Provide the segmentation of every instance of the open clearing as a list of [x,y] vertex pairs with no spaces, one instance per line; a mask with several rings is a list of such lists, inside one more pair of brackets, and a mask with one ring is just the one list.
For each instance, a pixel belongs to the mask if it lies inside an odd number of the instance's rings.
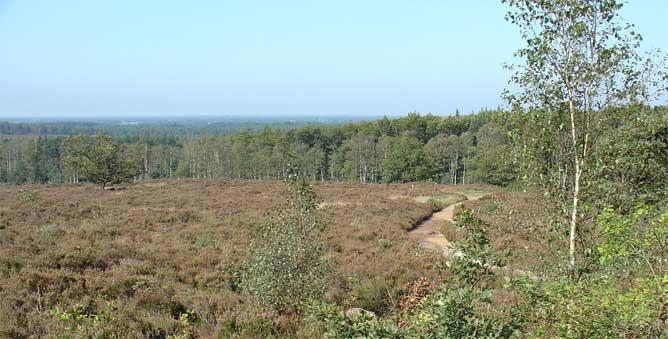
[[[266,316],[245,300],[238,288],[243,263],[247,256],[248,233],[283,203],[283,184],[275,181],[199,180],[163,180],[138,183],[117,191],[105,191],[93,186],[28,186],[3,188],[0,197],[0,268],[0,333],[26,334],[59,333],[73,324],[57,316],[63,312],[97,317],[98,325],[149,333],[177,333],[180,327],[179,317],[190,312],[197,316],[196,333],[206,337],[216,334],[226,321],[250,322]],[[350,307],[359,307],[382,314],[402,292],[403,285],[420,277],[437,277],[440,255],[432,251],[423,251],[405,232],[427,218],[445,202],[460,200],[459,187],[428,184],[361,185],[357,184],[317,183],[315,189],[322,203],[321,218],[328,226],[325,236],[328,246],[327,255],[336,271],[327,292],[326,299]],[[432,218],[437,220],[452,210],[446,209]],[[483,186],[467,186],[466,190],[487,189]]]

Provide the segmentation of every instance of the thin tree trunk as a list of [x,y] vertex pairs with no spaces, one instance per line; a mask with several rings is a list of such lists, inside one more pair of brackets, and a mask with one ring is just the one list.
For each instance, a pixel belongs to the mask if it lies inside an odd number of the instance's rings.
[[454,165],[453,167],[454,160],[452,159],[451,158],[449,166],[450,172],[449,170],[450,178],[450,184],[452,185],[456,184],[454,182],[454,170],[453,172]]
[[143,176],[142,176],[144,180],[147,179],[148,179],[148,145],[145,141],[144,156],[144,171]]
[[459,156],[458,151],[455,156],[454,167],[454,185],[457,185],[458,181],[459,162]]
[[569,249],[569,263],[572,270],[574,270],[576,266],[575,253],[575,244],[577,228],[577,217],[579,198],[580,186],[581,170],[580,166],[576,164],[576,168],[574,184],[574,190],[573,195],[571,217],[570,226]]
[[467,169],[467,157],[465,156],[463,160],[463,171],[462,184],[466,185]]
[[580,186],[580,182],[582,171],[577,146],[577,140],[575,120],[575,108],[572,100],[569,100],[569,105],[571,128],[571,134],[573,150],[574,164],[574,186],[572,200],[572,205],[570,225],[569,236],[569,262],[571,271],[574,272],[576,267],[576,244],[577,222],[578,205],[579,201]]

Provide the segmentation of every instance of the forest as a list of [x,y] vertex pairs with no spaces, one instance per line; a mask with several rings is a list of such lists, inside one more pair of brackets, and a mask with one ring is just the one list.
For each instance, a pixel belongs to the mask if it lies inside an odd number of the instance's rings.
[[[517,176],[522,160],[512,153],[511,145],[528,123],[507,111],[497,110],[485,110],[468,115],[439,116],[410,113],[406,117],[333,125],[310,125],[287,129],[268,126],[257,130],[243,129],[239,132],[226,135],[204,135],[196,136],[165,132],[151,133],[153,126],[148,126],[141,136],[131,134],[111,137],[136,164],[138,172],[134,179],[190,178],[285,179],[289,166],[297,166],[303,176],[320,181],[339,181],[369,183],[395,183],[421,181],[453,184],[482,183],[507,186],[517,181]],[[68,155],[68,142],[79,136],[22,136],[0,135],[0,183],[15,184],[78,183],[76,174],[63,161]],[[623,130],[626,138],[641,140],[649,139],[664,140],[667,133],[661,126],[668,111],[666,106],[641,106],[609,110],[618,117],[610,120],[610,138]],[[608,149],[610,157],[619,150]],[[627,120],[632,115],[637,121]]]
[[[180,178],[284,179],[290,166],[298,166],[302,175],[313,180],[343,181],[369,183],[381,183],[423,181],[457,184],[474,183],[508,184],[515,178],[508,158],[504,158],[510,143],[508,113],[500,110],[484,110],[479,113],[465,116],[454,115],[442,117],[412,113],[402,118],[350,123],[343,125],[311,125],[287,129],[269,126],[258,130],[244,129],[237,133],[216,136],[197,131],[198,136],[170,132],[153,133],[154,126],[148,126],[141,136],[132,134],[112,137],[115,143],[122,145],[125,153],[136,161],[140,171],[135,179]],[[0,135],[0,182],[12,184],[33,183],[71,183],[77,181],[73,169],[66,166],[63,161],[68,155],[68,142],[76,137],[39,135],[25,136]]]

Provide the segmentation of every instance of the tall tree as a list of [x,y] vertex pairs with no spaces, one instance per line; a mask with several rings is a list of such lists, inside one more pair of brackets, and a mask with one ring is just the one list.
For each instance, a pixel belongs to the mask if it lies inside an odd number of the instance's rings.
[[394,182],[408,182],[422,180],[429,177],[433,170],[431,161],[426,155],[423,147],[419,140],[413,136],[407,134],[399,137],[390,137],[386,138],[389,148],[389,156],[381,162],[380,166],[382,170],[383,181],[387,183]]
[[119,145],[109,137],[101,135],[97,135],[94,137],[83,136],[75,137],[69,137],[65,143],[65,149],[66,155],[63,161],[66,167],[74,169],[87,180],[101,185],[103,189],[109,184],[117,184],[129,181],[134,177],[141,173],[141,157],[125,154]]
[[664,87],[665,78],[652,78],[654,63],[637,52],[641,39],[640,35],[633,31],[633,26],[622,21],[618,14],[623,5],[615,0],[501,0],[512,7],[505,18],[518,27],[527,45],[516,52],[516,56],[523,59],[523,64],[513,67],[516,71],[511,80],[520,89],[513,93],[507,92],[506,97],[515,109],[523,108],[535,115],[545,128],[550,129],[550,144],[554,152],[557,167],[567,173],[570,184],[565,185],[565,194],[570,202],[569,222],[569,265],[572,271],[576,266],[576,249],[583,182],[588,180],[592,151],[596,147],[605,124],[606,109],[648,99],[651,91]]
[[425,149],[427,153],[435,163],[440,170],[435,173],[440,177],[440,181],[443,182],[445,181],[446,175],[450,171],[451,167],[451,162],[448,143],[448,138],[445,134],[440,134],[430,139],[425,145]]
[[476,153],[473,162],[476,166],[474,172],[475,180],[496,185],[509,185],[514,179],[514,169],[508,158],[510,147],[507,132],[502,126],[494,122],[488,122],[479,129],[476,135]]

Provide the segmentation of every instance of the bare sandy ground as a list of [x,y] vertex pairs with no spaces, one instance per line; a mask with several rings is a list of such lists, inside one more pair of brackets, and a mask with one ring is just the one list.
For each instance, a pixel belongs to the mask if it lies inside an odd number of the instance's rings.
[[[447,257],[458,257],[464,255],[460,252],[455,250],[448,239],[440,232],[444,222],[453,222],[454,218],[454,212],[455,208],[464,202],[458,202],[460,203],[453,204],[434,214],[412,230],[408,232],[409,237],[413,238],[419,241],[419,245],[425,248],[443,251],[443,255]],[[479,194],[465,194],[468,201],[469,200],[475,200],[479,199],[485,195],[484,193]]]

